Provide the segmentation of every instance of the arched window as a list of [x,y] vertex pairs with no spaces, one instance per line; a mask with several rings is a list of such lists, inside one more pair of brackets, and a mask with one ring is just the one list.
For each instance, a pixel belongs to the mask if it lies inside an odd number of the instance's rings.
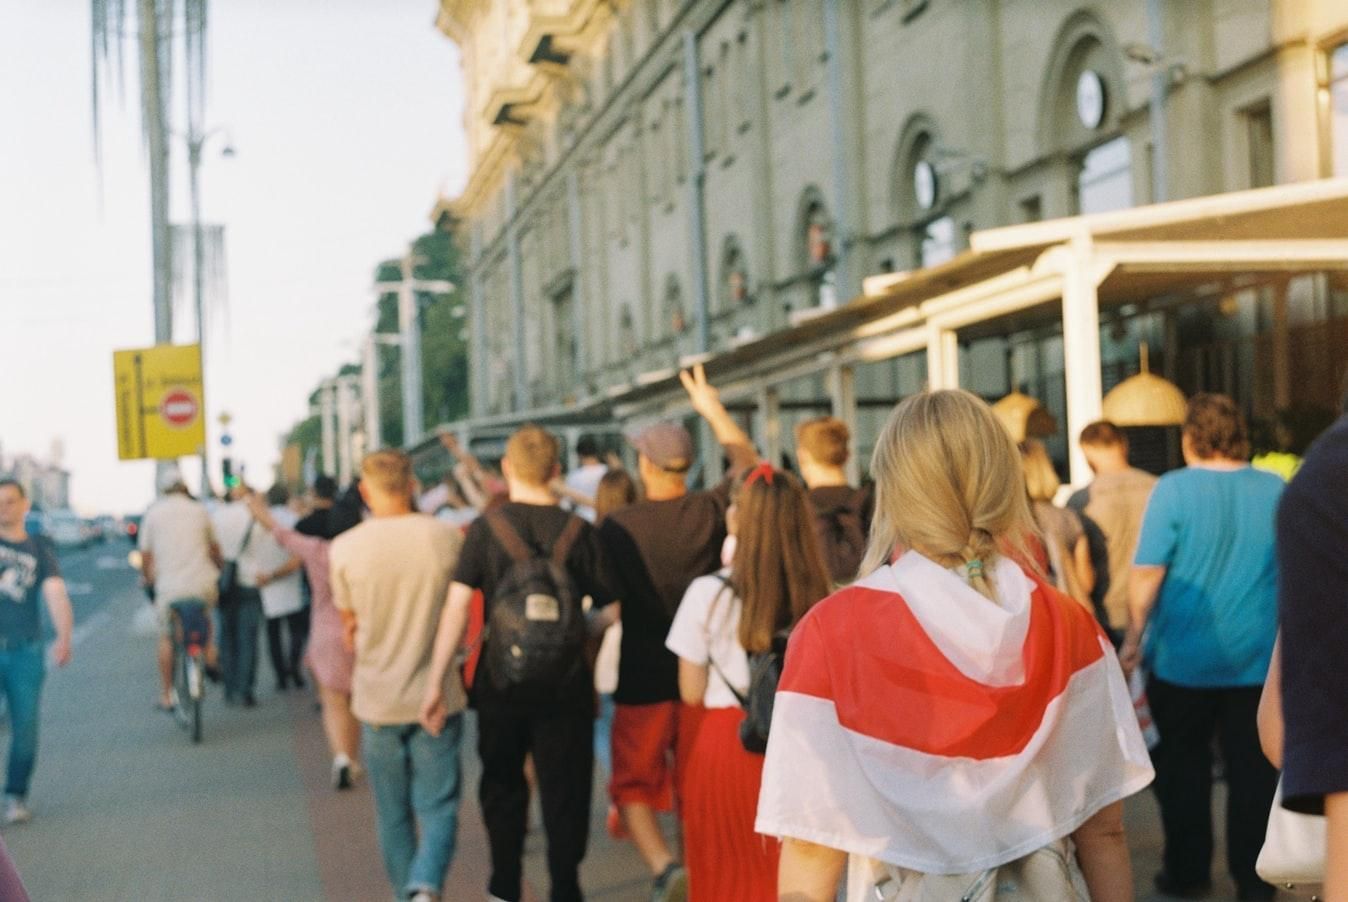
[[721,308],[725,310],[732,310],[741,305],[751,303],[753,299],[749,287],[747,269],[743,252],[736,237],[731,236],[726,239],[722,260],[720,287]]
[[1043,82],[1039,132],[1047,155],[1061,154],[1074,161],[1075,175],[1071,188],[1078,213],[1098,213],[1130,207],[1135,203],[1132,168],[1134,155],[1121,123],[1125,110],[1122,53],[1105,23],[1090,13],[1081,12],[1068,19],[1059,32]]
[[832,224],[825,205],[814,188],[806,192],[802,215],[802,245],[805,269],[810,278],[813,304],[823,308],[831,308],[837,306],[837,294]]
[[665,328],[668,334],[676,338],[688,332],[690,327],[683,301],[680,286],[676,276],[670,274],[666,283],[664,302],[664,312]]

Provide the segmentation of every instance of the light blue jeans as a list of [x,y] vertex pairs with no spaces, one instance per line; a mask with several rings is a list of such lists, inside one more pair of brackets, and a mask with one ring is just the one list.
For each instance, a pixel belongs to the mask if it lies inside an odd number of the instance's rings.
[[27,794],[37,754],[40,694],[45,675],[45,645],[40,639],[0,649],[0,688],[8,704],[11,732],[11,738],[4,791],[6,795],[24,798]]
[[363,754],[375,800],[378,836],[385,868],[397,896],[407,897],[422,889],[440,894],[455,848],[460,791],[460,747],[462,735],[462,714],[451,717],[438,737],[432,736],[416,724],[380,726],[363,724]]

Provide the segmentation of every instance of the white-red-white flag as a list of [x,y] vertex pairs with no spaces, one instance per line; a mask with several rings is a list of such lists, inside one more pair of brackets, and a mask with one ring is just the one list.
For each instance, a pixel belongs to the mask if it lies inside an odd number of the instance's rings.
[[976,592],[957,574],[911,551],[894,564],[819,603],[793,631],[776,700],[756,825],[760,834],[801,839],[932,875],[970,873],[1016,860],[1071,833],[1101,808],[1145,788],[1154,775],[1115,653],[1089,611],[1002,558],[990,569],[997,603]]

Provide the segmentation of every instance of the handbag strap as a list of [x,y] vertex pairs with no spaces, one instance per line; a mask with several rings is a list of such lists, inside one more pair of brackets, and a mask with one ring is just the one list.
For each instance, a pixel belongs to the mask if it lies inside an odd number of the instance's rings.
[[256,520],[250,516],[249,522],[244,534],[240,547],[234,559],[236,562],[244,554],[250,542],[253,529],[256,524]]
[[[732,694],[741,708],[747,710],[749,706],[747,696],[738,691],[725,674],[717,662],[712,652],[712,644],[708,635],[707,650],[709,665]],[[715,597],[709,611],[714,611],[716,605],[731,586],[728,580],[718,572],[715,577],[721,581],[722,586]]]

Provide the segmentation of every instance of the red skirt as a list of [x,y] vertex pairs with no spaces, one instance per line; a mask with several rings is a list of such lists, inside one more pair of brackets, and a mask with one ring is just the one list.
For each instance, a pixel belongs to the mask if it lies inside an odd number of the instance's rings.
[[738,731],[745,714],[740,708],[708,709],[698,706],[683,706],[678,741],[678,782],[685,843],[685,864],[688,873],[690,902],[776,902],[779,842],[753,832],[764,758],[743,750]]

